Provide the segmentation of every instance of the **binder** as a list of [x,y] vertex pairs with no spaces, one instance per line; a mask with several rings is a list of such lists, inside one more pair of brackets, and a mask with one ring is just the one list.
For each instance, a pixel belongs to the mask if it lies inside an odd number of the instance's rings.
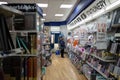
[[2,37],[0,37],[3,48],[2,48],[5,53],[9,53],[7,51],[15,48],[10,34],[8,28],[4,15],[0,14],[0,36]]

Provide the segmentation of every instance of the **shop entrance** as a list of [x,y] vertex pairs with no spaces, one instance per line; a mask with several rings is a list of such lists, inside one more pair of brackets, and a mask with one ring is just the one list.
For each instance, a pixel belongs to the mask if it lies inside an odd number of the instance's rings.
[[59,36],[61,33],[62,32],[51,32],[51,49],[57,49],[58,48]]

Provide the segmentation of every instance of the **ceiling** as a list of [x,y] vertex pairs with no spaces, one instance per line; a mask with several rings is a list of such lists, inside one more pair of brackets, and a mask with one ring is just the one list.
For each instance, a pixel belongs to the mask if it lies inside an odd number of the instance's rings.
[[[74,8],[74,4],[75,6],[77,2],[78,1],[80,0],[0,0],[0,1],[4,1],[10,3],[48,3],[48,7],[46,8],[41,8],[43,9],[43,13],[47,14],[46,15],[45,17],[44,15],[45,22],[50,22],[61,21],[65,21],[66,20],[73,9]],[[68,9],[62,8],[60,8],[61,3],[62,4],[72,4],[73,6],[73,7],[69,9],[67,8]],[[55,16],[55,14],[64,14],[62,17],[58,16],[60,17]]]

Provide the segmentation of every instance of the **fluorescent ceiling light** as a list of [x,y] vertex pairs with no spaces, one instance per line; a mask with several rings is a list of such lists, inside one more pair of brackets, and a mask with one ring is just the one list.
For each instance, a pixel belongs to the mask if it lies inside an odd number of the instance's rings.
[[55,14],[55,16],[63,16],[65,14]]
[[70,8],[74,5],[68,4],[63,4],[59,7],[62,8]]
[[44,16],[46,16],[45,12],[43,15]]
[[45,21],[45,19],[40,19],[43,21]]
[[9,4],[6,2],[1,2],[0,0],[0,5],[3,4]]
[[42,3],[38,3],[36,4],[40,7],[48,7],[48,4]]

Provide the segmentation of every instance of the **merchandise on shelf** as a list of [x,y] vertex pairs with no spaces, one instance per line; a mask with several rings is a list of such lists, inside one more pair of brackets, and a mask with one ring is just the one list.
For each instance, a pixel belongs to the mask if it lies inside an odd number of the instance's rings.
[[[1,60],[2,58],[1,64],[2,64],[1,66],[3,70],[4,74],[4,79],[0,79],[3,80],[25,80],[29,79],[36,80],[40,80],[41,76],[41,68],[42,70],[41,63],[41,56],[40,52],[37,47],[38,34],[40,34],[40,29],[38,33],[38,31],[36,25],[36,24],[38,20],[35,20],[38,14],[36,9],[31,15],[31,12],[27,12],[25,13],[16,9],[4,5],[0,5],[0,22],[1,26],[0,27],[2,31],[0,31],[1,32],[0,41],[0,53],[4,55],[0,55]],[[29,22],[32,21],[32,20],[34,19],[34,21],[33,22]],[[40,27],[40,26],[42,23],[37,26]],[[26,15],[27,13],[29,14],[28,16]],[[19,29],[21,31],[16,31]],[[27,30],[30,29],[31,29],[32,27],[32,30]],[[40,18],[41,18],[40,14],[39,17]],[[11,31],[7,30],[10,29]],[[3,13],[4,15],[4,16],[2,15]],[[23,5],[25,4],[20,4]],[[31,25],[26,25],[29,24]],[[27,17],[27,21],[26,19]],[[4,28],[3,26],[4,24]],[[33,29],[34,27],[34,31]],[[11,37],[12,35],[12,39]],[[33,19],[30,19],[31,18]]]

